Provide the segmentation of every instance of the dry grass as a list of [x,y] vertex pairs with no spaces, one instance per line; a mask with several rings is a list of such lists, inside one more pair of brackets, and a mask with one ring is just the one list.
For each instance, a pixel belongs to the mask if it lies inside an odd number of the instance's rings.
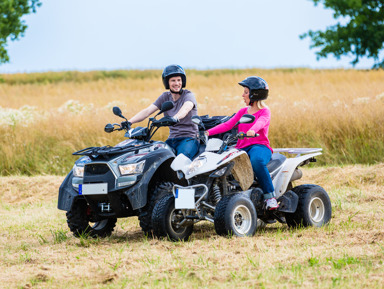
[[383,288],[384,272],[384,232],[383,228],[384,216],[384,163],[372,166],[361,165],[304,169],[304,176],[300,183],[312,183],[321,185],[329,192],[333,206],[333,214],[330,226],[319,229],[314,228],[290,230],[284,225],[278,224],[271,225],[251,238],[228,238],[218,237],[210,223],[202,223],[196,227],[190,242],[174,243],[164,240],[159,240],[143,237],[136,218],[120,219],[117,229],[109,239],[76,239],[70,234],[65,222],[65,212],[56,209],[58,187],[64,178],[52,176],[24,177],[4,177],[0,178],[1,220],[0,249],[2,261],[0,265],[0,285],[6,288],[226,288]]

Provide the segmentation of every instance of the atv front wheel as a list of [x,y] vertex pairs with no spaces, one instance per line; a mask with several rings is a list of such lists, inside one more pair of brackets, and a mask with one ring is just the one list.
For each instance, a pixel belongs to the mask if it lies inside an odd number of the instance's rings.
[[76,238],[81,236],[88,237],[99,237],[103,238],[111,235],[112,231],[113,231],[116,224],[117,220],[116,218],[110,218],[91,223],[87,215],[87,207],[86,203],[82,202],[78,202],[73,205],[71,210],[66,213],[67,219],[67,223],[69,228]]
[[140,214],[139,215],[139,223],[142,230],[145,234],[150,234],[152,231],[152,213],[154,208],[156,204],[159,199],[166,195],[172,195],[173,183],[171,182],[160,182],[159,184],[158,182],[152,192],[149,192],[148,198],[147,200],[147,204]]
[[298,205],[295,213],[285,213],[286,221],[289,227],[295,227],[302,226],[307,227],[309,226],[320,227],[329,223],[332,213],[331,201],[326,191],[322,187],[315,185],[302,185],[296,187],[292,189],[299,197]]
[[166,195],[158,201],[153,210],[152,218],[153,230],[154,235],[159,238],[163,237],[167,237],[173,241],[187,241],[192,233],[193,231],[193,225],[182,226],[178,226],[178,223],[184,219],[184,217],[180,209],[175,209],[175,199],[173,195]]
[[248,236],[252,236],[255,234],[257,227],[257,215],[256,210],[251,200],[247,197],[241,194],[231,194],[233,195],[226,196],[222,198],[216,207],[214,217],[214,223],[215,229],[217,234],[224,236],[229,236],[234,235],[240,237]]

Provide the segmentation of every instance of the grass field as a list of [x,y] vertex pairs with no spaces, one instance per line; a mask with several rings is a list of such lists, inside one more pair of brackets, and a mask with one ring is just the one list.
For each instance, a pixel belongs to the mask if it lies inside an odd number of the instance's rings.
[[216,235],[212,224],[204,222],[196,226],[189,242],[174,243],[145,237],[141,232],[136,218],[121,219],[111,237],[104,239],[74,238],[66,226],[65,212],[57,210],[57,190],[64,177],[52,176],[18,177],[1,177],[0,182],[1,215],[0,232],[0,283],[2,288],[289,288],[383,288],[384,272],[384,232],[383,228],[384,216],[384,164],[368,166],[361,165],[304,169],[304,178],[295,184],[314,183],[323,186],[329,193],[333,206],[333,214],[330,226],[317,229],[311,228],[290,230],[285,225],[277,224],[270,225],[253,237],[241,238],[224,238]]
[[[0,75],[0,146],[0,175],[39,175],[43,174],[63,175],[71,168],[75,159],[70,153],[89,146],[114,145],[123,139],[122,133],[106,134],[103,130],[106,123],[122,121],[113,115],[111,110],[114,105],[120,106],[127,118],[151,104],[164,91],[161,81],[161,71],[118,71],[100,72],[76,72]],[[344,70],[320,70],[300,69],[262,70],[235,70],[187,71],[188,79],[187,87],[195,93],[198,103],[199,115],[230,115],[245,105],[241,99],[242,89],[237,83],[249,75],[261,75],[270,85],[270,96],[267,102],[272,111],[272,121],[269,135],[272,147],[323,147],[324,155],[318,159],[320,165],[334,165],[359,163],[372,164],[383,162],[384,150],[384,70],[370,71]],[[164,129],[154,137],[163,140],[167,137],[168,130]]]
[[[294,185],[310,183],[323,186],[330,195],[333,213],[330,225],[319,229],[311,228],[288,229],[286,225],[272,224],[248,238],[226,238],[217,236],[211,223],[205,222],[198,224],[189,242],[174,243],[143,236],[136,218],[120,219],[112,236],[104,239],[76,238],[71,235],[66,223],[65,212],[57,209],[58,188],[76,159],[71,152],[90,146],[113,145],[124,139],[122,133],[106,134],[103,130],[106,123],[120,121],[112,112],[112,106],[120,106],[127,118],[152,103],[163,91],[160,75],[162,71],[120,71],[70,72],[0,75],[0,233],[0,288],[384,288],[384,141],[384,71],[284,69],[267,70],[254,69],[250,70],[234,70],[188,71],[188,88],[196,94],[200,115],[229,115],[244,106],[241,96],[242,88],[236,83],[251,75],[258,75],[266,79],[270,87],[270,96],[267,102],[272,112],[272,121],[269,135],[272,147],[322,147],[324,153],[313,167],[303,169],[304,177]],[[167,129],[163,129],[154,138],[166,140]]]

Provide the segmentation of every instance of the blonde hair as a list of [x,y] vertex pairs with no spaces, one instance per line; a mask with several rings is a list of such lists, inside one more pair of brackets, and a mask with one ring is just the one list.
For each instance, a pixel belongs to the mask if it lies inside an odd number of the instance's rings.
[[259,100],[253,103],[260,109],[265,108],[265,107],[268,108],[268,107],[264,101],[265,100]]

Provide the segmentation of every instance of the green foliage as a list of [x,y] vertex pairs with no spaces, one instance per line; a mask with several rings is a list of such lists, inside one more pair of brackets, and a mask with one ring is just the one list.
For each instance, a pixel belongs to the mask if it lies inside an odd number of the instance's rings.
[[360,58],[366,56],[375,60],[375,64],[374,68],[384,67],[384,60],[379,60],[379,53],[384,47],[384,0],[311,0],[317,5],[321,3],[327,8],[334,10],[333,15],[335,19],[341,18],[346,24],[344,25],[339,22],[335,25],[329,27],[324,31],[313,31],[311,30],[306,33],[301,35],[300,38],[310,37],[312,41],[310,48],[322,48],[316,53],[318,58],[326,58],[328,54],[333,54],[338,60],[341,56],[350,54],[356,57],[351,63],[354,65],[358,63]]
[[37,8],[42,4],[37,0],[1,0],[0,3],[0,64],[3,63],[9,62],[9,57],[6,49],[7,43],[9,39],[13,41],[18,39],[23,36],[25,31],[27,27],[24,20],[21,19],[23,15],[30,14],[31,12],[35,13]]

